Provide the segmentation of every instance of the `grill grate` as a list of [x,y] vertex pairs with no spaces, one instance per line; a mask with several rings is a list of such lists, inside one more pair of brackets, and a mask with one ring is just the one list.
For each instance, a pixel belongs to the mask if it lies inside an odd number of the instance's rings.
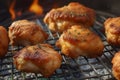
[[[107,43],[106,38],[104,34],[103,23],[108,17],[114,17],[114,15],[109,14],[102,12],[97,11],[97,18],[95,23],[92,29],[100,36],[105,46],[103,53],[105,53],[100,57],[96,58],[92,58],[80,57],[76,59],[72,59],[67,57],[63,55],[62,54],[63,61],[61,66],[60,69],[57,69],[54,74],[50,77],[49,78],[45,78],[40,74],[29,73],[21,72],[15,69],[15,65],[14,67],[12,58],[14,51],[17,51],[21,49],[21,47],[17,47],[13,48],[10,46],[9,47],[8,54],[2,59],[0,59],[0,80],[7,80],[11,79],[18,80],[39,80],[37,79],[44,80],[113,80],[114,78],[112,74],[111,68],[112,66],[111,62],[112,58],[115,55],[113,54],[119,50],[116,47],[112,46]],[[56,35],[58,36],[54,37],[51,32],[46,25],[42,22],[43,17],[38,17],[33,19],[29,18],[37,23],[42,26],[42,28],[50,35],[49,39],[45,42],[51,44],[54,48],[56,50],[60,53],[60,49],[58,49],[55,45],[56,40],[58,39],[60,35],[57,32]]]

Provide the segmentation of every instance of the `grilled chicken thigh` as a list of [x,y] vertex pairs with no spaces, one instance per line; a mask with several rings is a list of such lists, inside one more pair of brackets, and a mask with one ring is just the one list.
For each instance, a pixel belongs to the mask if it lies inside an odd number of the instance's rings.
[[104,46],[99,36],[94,33],[87,28],[83,27],[84,26],[75,25],[71,27],[71,28],[64,32],[63,33],[60,37],[58,41],[56,43],[56,47],[57,45],[60,49],[61,47],[61,52],[67,56],[73,58],[77,58],[79,56],[85,56],[93,58],[98,56],[102,55],[102,52],[104,48]]
[[7,54],[7,53],[9,42],[8,34],[6,29],[2,26],[0,26],[0,58],[1,58]]
[[51,45],[45,44],[37,44],[39,45],[29,46],[24,48],[15,54],[14,59],[14,63],[17,69],[21,71],[28,72],[37,73],[41,73],[43,76],[48,77],[54,73],[54,71],[60,67],[62,60],[62,59],[61,55],[50,46]]
[[112,72],[114,76],[117,80],[120,80],[120,51],[116,53],[112,60],[112,64],[113,64],[112,68]]
[[40,26],[34,22],[26,20],[21,20],[13,22],[9,28],[9,32],[10,44],[13,45],[20,45],[24,46],[38,44],[36,43],[41,43],[47,39],[48,38],[48,34],[47,36],[46,32],[44,32]]
[[80,4],[76,2],[72,2],[70,3],[66,6],[60,8],[54,9],[53,9],[49,12],[47,13],[44,19],[44,21],[48,26],[51,31],[55,32],[59,32],[61,33],[65,30],[69,28],[73,25],[81,25],[81,24],[87,27],[89,27],[93,25],[95,20],[95,11],[92,9],[88,8],[83,5]]
[[115,17],[117,18],[108,18],[104,23],[105,28],[105,32],[108,43],[109,43],[116,46],[120,46],[120,17]]

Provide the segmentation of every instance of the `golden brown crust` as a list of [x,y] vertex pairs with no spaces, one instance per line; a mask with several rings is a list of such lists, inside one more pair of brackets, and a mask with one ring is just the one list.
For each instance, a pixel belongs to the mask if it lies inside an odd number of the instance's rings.
[[21,20],[13,22],[9,28],[9,32],[10,44],[13,45],[23,45],[24,46],[29,45],[33,45],[38,43],[42,43],[44,41],[48,38],[48,35],[43,31],[41,27],[34,22],[26,20]]
[[120,44],[120,35],[119,37],[120,33],[120,17],[115,17],[117,18],[108,18],[104,23],[105,28],[105,32],[107,39],[108,42],[113,45],[119,46]]
[[17,69],[21,71],[36,73],[41,73],[43,76],[48,77],[54,73],[54,71],[60,67],[62,60],[62,59],[61,55],[50,46],[51,45],[45,44],[38,44],[40,45],[30,46],[26,47],[21,50],[15,54],[14,59],[14,64],[15,64]]
[[75,25],[71,27],[71,29],[66,30],[68,31],[63,32],[63,33],[59,39],[56,43],[56,47],[57,45],[60,49],[61,48],[62,53],[72,58],[75,58],[79,56],[83,56],[92,57],[90,58],[100,56],[102,55],[102,52],[104,48],[104,46],[99,36],[98,36],[94,33],[88,29],[83,27],[84,26]]
[[115,55],[112,60],[112,64],[113,64],[112,68],[112,72],[114,76],[117,80],[120,80],[120,51],[116,53],[115,54]]
[[[62,8],[53,9],[49,12],[47,13],[44,19],[44,21],[47,25],[48,23],[49,28],[51,29],[52,26],[52,30],[56,30],[56,27],[58,31],[59,31],[58,27],[60,26],[57,27],[57,23],[61,22],[60,23],[63,21],[63,22],[62,24],[66,22],[70,22],[68,23],[71,24],[72,22],[73,26],[75,24],[83,24],[87,26],[88,27],[92,26],[94,24],[95,18],[95,14],[94,10],[86,7],[76,2],[72,2],[67,5],[69,6],[60,7]],[[71,27],[71,25],[69,25],[67,26]],[[64,26],[63,24],[62,26]]]
[[7,54],[7,53],[9,42],[8,34],[6,29],[2,26],[0,26],[0,58],[1,58]]

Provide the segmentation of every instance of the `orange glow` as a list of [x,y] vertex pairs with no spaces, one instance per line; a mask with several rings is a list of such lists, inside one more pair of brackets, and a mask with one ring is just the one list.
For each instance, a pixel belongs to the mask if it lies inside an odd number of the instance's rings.
[[17,16],[21,16],[22,15],[22,11],[18,11],[16,14]]
[[14,19],[15,19],[16,15],[15,14],[14,8],[16,1],[16,0],[12,2],[10,6],[9,11],[11,15],[11,18]]
[[42,14],[43,10],[43,8],[39,5],[39,1],[38,0],[34,0],[29,9],[29,11],[33,12],[38,15]]

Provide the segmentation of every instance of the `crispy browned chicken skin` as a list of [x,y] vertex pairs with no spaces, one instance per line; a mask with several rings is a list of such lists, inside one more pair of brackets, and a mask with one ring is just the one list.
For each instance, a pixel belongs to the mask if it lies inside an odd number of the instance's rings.
[[79,56],[85,56],[93,58],[99,56],[103,55],[102,54],[102,52],[104,48],[104,46],[99,36],[94,33],[87,28],[83,27],[84,26],[75,25],[71,27],[71,29],[66,30],[68,31],[63,32],[63,33],[60,37],[58,41],[56,43],[56,47],[57,45],[60,49],[61,47],[61,52],[67,56],[72,57],[70,58],[75,58]]
[[7,53],[9,42],[8,34],[6,29],[2,26],[0,26],[0,58],[4,57]]
[[49,12],[47,13],[44,19],[44,22],[50,27],[48,28],[54,32],[62,32],[67,29],[71,27],[72,25],[81,24],[86,25],[84,26],[89,27],[93,25],[95,20],[95,11],[92,9],[86,7],[76,2],[72,2],[70,3],[66,6],[60,8],[54,9],[53,9]]
[[116,53],[112,60],[112,65],[113,63],[112,70],[113,74],[116,79],[119,80],[120,80],[120,51]]
[[107,39],[108,43],[109,43],[116,46],[120,46],[120,17],[115,17],[117,18],[108,18],[104,23],[105,28],[105,32]]
[[51,45],[45,44],[38,44],[40,45],[29,46],[24,48],[15,54],[14,59],[14,63],[17,69],[21,71],[28,72],[37,73],[41,73],[43,76],[48,77],[54,73],[54,71],[60,67],[62,59],[61,55],[50,46]]
[[34,22],[26,20],[20,20],[13,22],[9,28],[9,32],[10,44],[13,45],[20,45],[24,46],[38,44],[36,43],[41,43],[47,39],[48,38],[48,34],[47,36],[46,32],[44,32],[40,26]]

